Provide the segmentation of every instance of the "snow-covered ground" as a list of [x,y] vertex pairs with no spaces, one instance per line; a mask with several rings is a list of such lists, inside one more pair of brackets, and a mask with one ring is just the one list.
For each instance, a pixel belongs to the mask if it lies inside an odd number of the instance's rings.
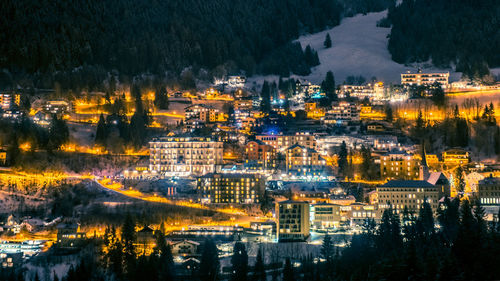
[[[324,78],[327,71],[332,70],[335,76],[337,83],[342,83],[348,75],[363,75],[367,80],[374,76],[387,83],[400,83],[400,74],[410,70],[415,72],[416,67],[409,67],[395,62],[391,60],[391,56],[387,48],[388,40],[387,36],[390,32],[390,28],[381,28],[376,26],[377,21],[386,16],[387,11],[375,13],[370,13],[366,15],[359,15],[349,18],[345,18],[340,25],[328,30],[313,34],[302,36],[298,39],[304,49],[308,45],[315,49],[318,53],[321,64],[313,69],[311,74],[303,78],[315,83],[320,83]],[[424,71],[449,71],[451,76],[451,81],[460,80],[461,74],[453,72],[451,69],[438,69],[433,67],[431,68],[425,68]],[[331,48],[325,49],[323,45],[324,40],[327,33],[331,36],[333,44]],[[418,66],[423,68],[423,64]]]

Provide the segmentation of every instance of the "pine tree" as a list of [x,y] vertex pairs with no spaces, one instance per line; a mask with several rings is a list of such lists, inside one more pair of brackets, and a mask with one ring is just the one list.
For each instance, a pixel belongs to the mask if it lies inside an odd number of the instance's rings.
[[363,145],[361,148],[361,154],[362,158],[361,171],[362,177],[365,179],[370,179],[373,177],[372,172],[373,158],[372,160],[371,152],[369,148]]
[[258,251],[255,264],[254,267],[254,271],[252,280],[255,281],[267,281],[265,267],[263,258],[262,249],[260,248],[259,247]]
[[391,122],[393,121],[393,112],[392,108],[390,104],[387,104],[385,107],[385,109],[386,121]]
[[465,180],[463,174],[463,170],[461,166],[458,166],[455,173],[455,187],[460,196],[462,195],[465,190],[466,185]]
[[283,271],[283,276],[282,280],[285,281],[293,281],[295,280],[294,271],[291,262],[290,258],[286,258],[286,259]]
[[433,212],[431,207],[429,203],[428,204],[428,199],[424,199],[424,202],[421,207],[419,212],[419,216],[417,222],[418,223],[421,234],[425,236],[426,237],[428,237],[434,234],[434,225]]
[[339,173],[343,175],[344,176],[346,176],[348,172],[348,152],[347,147],[345,142],[343,141],[341,145],[340,150],[338,156],[338,161]]
[[156,245],[154,249],[154,256],[158,256],[158,265],[156,266],[158,271],[159,280],[169,281],[174,280],[174,265],[173,258],[170,245],[166,243],[165,236],[162,231],[157,231],[156,236]]
[[218,251],[217,247],[213,241],[214,240],[207,239],[203,246],[203,250],[201,258],[199,271],[198,273],[200,280],[205,281],[213,281],[218,280],[220,264],[218,255]]
[[53,113],[51,122],[49,128],[49,141],[47,147],[50,150],[55,150],[60,148],[64,143],[68,142],[69,138],[69,131],[68,127],[66,123],[63,119],[59,118],[54,114]]
[[103,114],[101,114],[98,121],[96,131],[95,138],[95,142],[96,144],[104,146],[106,144],[107,136],[108,138],[107,126]]
[[329,48],[332,47],[332,41],[329,33],[327,33],[324,41],[324,46],[325,48]]
[[334,248],[333,243],[330,236],[329,237],[328,233],[324,236],[323,241],[323,242],[321,250],[321,256],[326,260],[328,264],[331,264],[333,260],[334,256]]
[[155,98],[154,103],[157,108],[161,110],[168,110],[169,106],[169,102],[168,95],[166,91],[165,87],[158,87],[155,91]]
[[236,281],[246,281],[247,279],[248,267],[248,256],[245,247],[243,243],[239,241],[235,243],[233,250],[233,255],[231,259],[232,269],[232,276],[231,280]]
[[136,238],[135,227],[135,223],[133,219],[129,213],[127,213],[122,229],[121,238],[123,246],[123,254],[124,260],[125,270],[129,276],[133,275],[133,271],[135,267],[136,255],[135,246]]
[[323,91],[328,99],[330,103],[337,100],[336,90],[335,79],[332,71],[328,71],[326,75],[325,80],[322,82],[321,87]]
[[271,110],[271,104],[270,95],[271,95],[269,83],[266,81],[264,81],[261,92],[261,99],[262,97],[260,108],[261,106],[261,111],[264,113],[269,113]]

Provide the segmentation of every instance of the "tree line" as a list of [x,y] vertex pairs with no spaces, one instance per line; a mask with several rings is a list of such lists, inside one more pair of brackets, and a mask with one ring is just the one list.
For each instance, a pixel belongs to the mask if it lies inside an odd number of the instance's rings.
[[400,5],[389,8],[387,20],[392,26],[388,48],[394,61],[401,63],[424,62],[431,60],[434,65],[441,67],[448,67],[456,65],[456,71],[462,72],[465,77],[473,79],[481,78],[489,74],[489,67],[498,67],[500,63],[500,55],[498,51],[500,47],[500,24],[498,20],[500,13],[497,0],[480,0],[476,1],[464,0],[404,0]]

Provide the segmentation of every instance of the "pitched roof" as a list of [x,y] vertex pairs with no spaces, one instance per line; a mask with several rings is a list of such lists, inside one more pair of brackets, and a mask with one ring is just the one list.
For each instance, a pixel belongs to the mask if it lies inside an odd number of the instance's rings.
[[393,180],[389,181],[380,187],[385,187],[394,188],[398,187],[421,188],[428,188],[433,187],[435,186],[427,181],[421,180]]

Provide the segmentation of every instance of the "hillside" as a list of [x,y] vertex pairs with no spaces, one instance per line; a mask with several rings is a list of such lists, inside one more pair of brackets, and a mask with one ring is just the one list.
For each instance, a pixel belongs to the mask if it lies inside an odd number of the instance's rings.
[[392,28],[388,47],[393,59],[398,63],[418,62],[431,60],[437,66],[446,67],[456,65],[457,70],[462,72],[467,76],[471,78],[481,77],[488,74],[488,67],[500,67],[500,6],[498,0],[406,0],[394,8],[389,9],[388,23],[392,24]]
[[[317,50],[320,61],[320,65],[312,69],[312,74],[300,77],[315,83],[320,83],[324,78],[327,71],[332,70],[335,76],[337,83],[342,83],[349,75],[364,76],[367,80],[375,76],[382,81],[396,83],[400,82],[400,74],[408,70],[415,71],[418,67],[422,67],[426,71],[448,71],[452,72],[452,68],[436,68],[429,65],[431,64],[415,64],[410,66],[406,66],[393,61],[387,48],[388,44],[388,35],[391,29],[387,28],[376,27],[376,23],[387,15],[387,11],[372,13],[365,15],[357,15],[353,17],[343,19],[340,25],[324,31],[300,37],[298,40],[302,46],[311,45],[311,47]],[[333,44],[331,48],[325,49],[323,45],[327,32],[331,36]],[[451,80],[458,80],[462,74],[453,72],[451,75]]]

